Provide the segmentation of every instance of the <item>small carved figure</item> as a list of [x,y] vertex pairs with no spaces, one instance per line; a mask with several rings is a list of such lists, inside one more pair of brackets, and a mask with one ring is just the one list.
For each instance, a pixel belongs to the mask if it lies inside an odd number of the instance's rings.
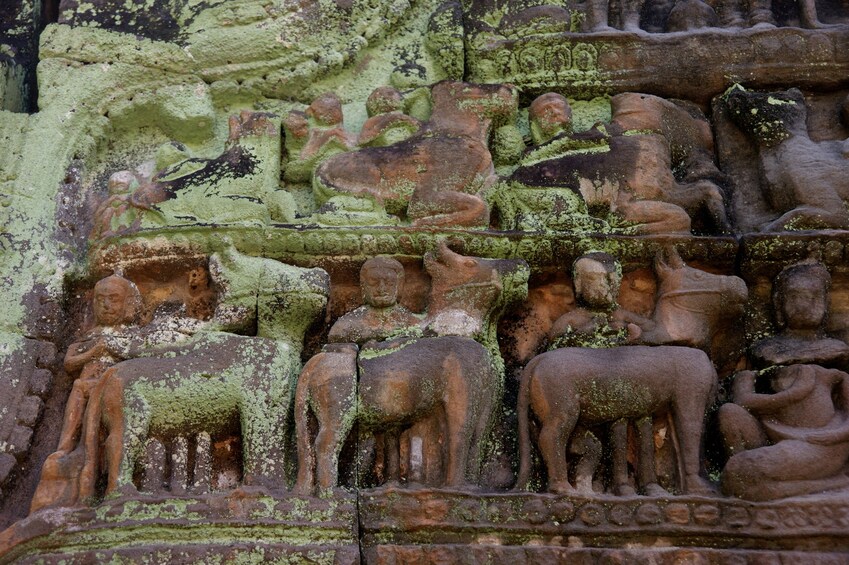
[[[368,147],[358,151],[339,154],[322,163],[313,174],[313,185],[319,204],[325,204],[330,198],[354,195],[375,205],[375,209],[406,217],[416,226],[445,226],[486,227],[489,222],[489,208],[484,196],[497,180],[488,144],[489,133],[493,125],[516,113],[517,94],[511,87],[499,85],[473,85],[468,83],[445,81],[432,87],[433,111],[430,119],[419,133],[401,142],[385,147]],[[336,210],[337,201],[324,207],[327,212]]]
[[[433,421],[445,434],[445,485],[460,487],[476,480],[480,470],[481,444],[487,434],[500,393],[500,376],[489,349],[472,338],[456,335],[411,339],[394,339],[369,345],[371,352],[356,360],[356,344],[331,344],[307,363],[299,378],[295,399],[299,468],[296,489],[304,495],[338,486],[339,455],[345,440],[356,421],[362,430],[384,436],[387,481],[399,480],[399,438],[402,431],[418,422]],[[485,335],[495,320],[489,319],[497,297],[484,292],[488,306],[479,303],[474,309],[452,308],[452,301],[465,301],[464,286],[488,286],[494,277],[505,277],[521,266],[518,261],[498,261],[458,256],[445,248],[441,253],[425,260],[425,264],[434,277],[429,319],[440,319],[433,307],[461,311],[470,316],[477,311],[483,317],[475,324],[461,323],[459,331],[466,331],[470,325]],[[379,293],[364,289],[364,295],[380,299],[387,305],[394,292]],[[351,328],[348,332],[336,331],[330,332],[341,338],[345,333],[355,338],[374,333]],[[444,261],[456,268],[433,271],[434,265]],[[317,419],[318,431],[314,438],[310,432],[309,419]],[[386,276],[390,289],[397,276]],[[457,328],[448,322],[434,326]],[[435,438],[425,438],[427,442],[436,444]]]
[[[610,124],[599,124],[585,132],[569,135],[571,112],[564,97],[549,93],[538,98],[530,107],[531,131],[535,142],[542,144],[529,151],[522,164],[510,178],[511,185],[530,189],[520,196],[517,206],[523,210],[517,224],[533,226],[533,220],[523,216],[551,215],[549,200],[540,196],[551,193],[563,201],[557,207],[567,209],[566,219],[551,217],[540,223],[539,229],[569,229],[569,222],[579,231],[592,231],[592,223],[585,220],[583,225],[573,216],[587,214],[588,207],[594,215],[601,213],[608,216],[593,219],[596,224],[606,221],[615,224],[623,221],[636,233],[666,233],[689,232],[694,219],[700,221],[699,228],[722,232],[730,231],[722,190],[714,182],[723,177],[712,161],[713,142],[710,127],[705,119],[694,117],[691,112],[668,101],[650,95],[629,93],[617,95],[611,100],[613,119]],[[673,172],[673,159],[680,164]]]
[[846,146],[844,141],[815,141],[811,139],[807,127],[807,110],[804,97],[798,89],[770,93],[750,92],[736,86],[724,96],[731,118],[756,143],[759,153],[759,168],[764,195],[769,205],[781,215],[760,228],[764,231],[782,231],[788,229],[846,229],[849,225],[849,214],[844,203],[849,197],[849,160],[846,156]]
[[622,276],[621,267],[616,259],[606,253],[594,252],[582,256],[575,261],[572,268],[573,283],[575,288],[575,296],[579,306],[560,317],[554,324],[549,333],[552,349],[563,347],[612,347],[626,343],[636,342],[644,332],[654,329],[655,323],[651,320],[620,307],[618,303],[618,298]]
[[331,328],[328,337],[330,343],[353,343],[361,347],[370,342],[379,342],[401,336],[413,336],[422,334],[419,325],[421,320],[406,308],[397,302],[400,288],[403,284],[404,272],[403,266],[396,260],[388,257],[377,257],[365,261],[359,273],[364,305],[340,317]]
[[286,147],[289,157],[285,172],[285,178],[291,181],[300,182],[308,181],[314,169],[322,162],[335,154],[353,149],[355,145],[352,136],[345,130],[341,99],[333,93],[325,93],[312,102],[305,112],[291,111],[282,122],[286,133]]
[[108,182],[108,197],[98,206],[93,215],[93,225],[90,238],[97,239],[110,236],[132,226],[139,212],[131,215],[130,211],[133,207],[130,196],[140,183],[137,176],[130,171],[124,170],[112,174]]
[[364,123],[357,140],[357,145],[361,147],[384,147],[403,141],[415,134],[421,129],[422,123],[418,120],[403,113],[403,100],[399,91],[393,87],[383,86],[375,89],[369,96],[366,102],[366,106],[369,119]]
[[210,284],[209,275],[205,267],[198,267],[189,271],[187,277],[188,296],[185,302],[186,310],[186,314],[191,317],[201,320],[207,320],[211,318],[215,309],[215,293]]
[[64,360],[65,370],[71,374],[78,373],[66,405],[64,419],[57,450],[47,458],[42,468],[42,476],[31,505],[31,513],[46,506],[71,505],[78,501],[78,485],[76,479],[82,465],[83,452],[72,454],[77,447],[83,425],[83,417],[92,392],[110,366],[132,356],[129,331],[137,321],[141,304],[141,297],[135,284],[119,275],[113,275],[98,281],[94,288],[93,306],[96,326],[85,334],[83,338],[69,346]]
[[824,266],[818,263],[803,263],[787,267],[778,277],[774,290],[775,313],[782,334],[759,341],[752,347],[752,358],[770,379],[771,393],[756,392],[755,381],[758,375],[755,371],[744,371],[735,375],[733,386],[733,402],[721,406],[719,414],[720,430],[731,455],[722,473],[722,487],[727,494],[751,500],[770,500],[849,486],[845,468],[849,455],[849,376],[843,371],[822,366],[844,366],[849,358],[849,344],[824,336],[823,323],[827,313],[830,276]]

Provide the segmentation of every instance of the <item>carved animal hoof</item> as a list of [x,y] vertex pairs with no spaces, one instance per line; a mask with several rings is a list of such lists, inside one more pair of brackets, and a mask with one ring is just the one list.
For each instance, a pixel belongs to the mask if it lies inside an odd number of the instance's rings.
[[666,497],[671,496],[669,492],[658,484],[656,483],[648,483],[643,489],[643,493],[645,496],[658,497]]
[[710,482],[698,475],[687,475],[685,485],[686,485],[685,492],[689,494],[693,494],[709,496],[717,496],[718,492],[715,486]]
[[556,494],[573,494],[576,492],[574,488],[570,483],[564,481],[560,482],[550,483],[548,488],[549,492]]
[[621,484],[615,486],[613,490],[615,495],[619,496],[634,496],[637,494],[635,489],[629,484]]

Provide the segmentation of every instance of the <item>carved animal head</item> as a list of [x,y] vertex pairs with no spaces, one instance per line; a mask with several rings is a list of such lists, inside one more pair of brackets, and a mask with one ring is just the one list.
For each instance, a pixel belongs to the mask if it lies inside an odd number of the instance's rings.
[[439,335],[480,335],[488,330],[501,310],[507,303],[522,299],[527,295],[528,267],[524,261],[488,259],[464,256],[451,250],[443,240],[435,251],[429,252],[424,257],[425,269],[432,278],[427,327]]
[[744,281],[740,277],[714,274],[687,266],[673,246],[660,251],[655,258],[655,271],[660,281],[657,303],[653,317],[665,334],[664,343],[674,343],[708,350],[721,322],[741,313],[748,296],[748,292]]
[[733,88],[723,96],[732,120],[761,146],[770,147],[777,145],[805,127],[807,112],[803,94],[795,88],[782,92],[763,93],[747,91],[740,88]]

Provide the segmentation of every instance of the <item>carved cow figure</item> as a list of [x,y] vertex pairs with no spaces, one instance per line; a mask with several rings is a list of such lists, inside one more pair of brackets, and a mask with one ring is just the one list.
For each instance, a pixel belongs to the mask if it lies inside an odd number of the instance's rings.
[[[701,350],[674,346],[626,346],[608,349],[563,348],[544,353],[531,360],[522,374],[518,401],[520,466],[517,487],[526,488],[531,474],[530,411],[540,421],[539,448],[547,469],[549,491],[561,493],[575,491],[569,480],[566,453],[576,426],[591,426],[645,418],[667,408],[671,411],[678,446],[683,490],[688,493],[712,493],[711,485],[700,476],[700,445],[706,411],[712,401],[717,380],[716,372],[708,356]],[[615,460],[625,458],[624,445],[613,453],[614,469],[624,470],[626,465]],[[641,458],[639,474],[650,476],[654,472],[648,467],[654,463]],[[614,484],[626,483],[627,477],[613,476]]]
[[[425,257],[425,264],[433,279],[430,306],[448,313],[444,318],[432,309],[424,322],[426,334],[443,333],[439,336],[390,340],[369,347],[357,357],[355,344],[331,344],[307,363],[299,378],[295,399],[299,469],[296,489],[304,495],[338,486],[339,455],[343,444],[354,423],[358,422],[361,429],[385,436],[388,477],[398,477],[398,439],[401,432],[418,422],[437,418],[446,434],[445,485],[460,487],[477,480],[481,463],[482,447],[502,391],[503,370],[496,344],[490,339],[497,317],[503,294],[515,299],[526,294],[527,270],[523,262],[465,257],[450,250],[443,243],[438,251]],[[310,421],[316,419],[318,431],[314,438],[310,431]],[[510,288],[502,291],[502,280],[511,279]]]

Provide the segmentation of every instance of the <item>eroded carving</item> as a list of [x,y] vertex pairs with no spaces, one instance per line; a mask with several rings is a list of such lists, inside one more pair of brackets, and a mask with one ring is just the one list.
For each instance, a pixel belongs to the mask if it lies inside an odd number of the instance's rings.
[[[646,494],[663,494],[654,469],[653,417],[668,408],[675,424],[681,463],[685,469],[682,489],[688,492],[710,492],[709,484],[699,476],[700,462],[699,448],[705,414],[712,401],[717,378],[712,362],[701,350],[664,345],[654,348],[642,346],[614,347],[626,344],[659,344],[678,343],[710,349],[712,317],[676,316],[674,298],[684,296],[694,300],[695,311],[710,312],[715,317],[725,307],[744,302],[747,293],[742,279],[707,274],[685,266],[674,250],[668,250],[657,256],[656,269],[662,282],[654,319],[646,318],[619,306],[617,301],[622,274],[618,262],[606,253],[590,253],[579,258],[572,267],[577,307],[560,317],[551,328],[553,350],[531,359],[521,377],[518,403],[520,457],[519,486],[526,487],[531,474],[529,418],[532,413],[540,422],[539,447],[548,472],[549,490],[556,492],[572,491],[566,453],[579,456],[574,475],[577,490],[593,493],[593,476],[602,458],[602,445],[590,428],[609,424],[611,440],[611,489],[618,494],[634,494],[628,478],[626,459],[628,424],[634,422],[638,434],[637,484]],[[720,296],[730,297],[726,304]]]
[[[844,203],[849,197],[849,160],[845,141],[814,141],[808,131],[807,118],[808,111],[804,97],[798,89],[767,93],[747,91],[736,86],[725,94],[723,98],[733,120],[755,144],[757,150],[760,180],[765,200],[780,216],[761,224],[760,229],[767,232],[807,229],[846,229],[849,225],[849,214]],[[740,208],[738,213],[749,215],[745,209]]]
[[64,419],[56,451],[48,457],[42,467],[41,478],[30,508],[31,513],[45,506],[65,506],[74,504],[80,500],[78,478],[86,455],[84,449],[78,449],[85,411],[93,392],[108,368],[114,364],[139,354],[142,344],[132,330],[139,319],[142,304],[139,291],[135,284],[119,275],[113,275],[100,280],[94,287],[93,302],[95,326],[80,339],[69,346],[64,360],[65,370],[76,377],[65,407]]
[[[719,413],[720,430],[731,456],[723,471],[722,485],[724,493],[751,500],[771,500],[849,486],[849,479],[844,472],[849,452],[849,375],[836,367],[844,367],[849,357],[849,345],[824,335],[822,326],[828,310],[829,273],[821,263],[803,263],[785,268],[779,276],[774,289],[775,312],[781,334],[760,341],[752,346],[752,357],[761,371],[744,371],[735,375],[733,382],[733,402],[722,406]],[[771,390],[762,393],[756,385],[756,378],[767,379]]]
[[[338,486],[339,452],[355,421],[384,441],[385,479],[390,482],[400,481],[399,437],[405,428],[429,420],[437,437],[418,438],[418,450],[425,453],[439,444],[438,434],[445,433],[443,485],[458,487],[476,483],[480,472],[482,443],[489,430],[500,395],[502,377],[492,351],[469,335],[487,342],[491,314],[501,293],[501,279],[520,268],[517,261],[495,261],[461,256],[442,245],[438,252],[425,258],[425,266],[434,279],[428,316],[422,324],[428,336],[420,338],[397,338],[366,344],[358,356],[356,343],[331,344],[307,363],[298,381],[296,405],[299,458],[298,492],[309,494]],[[342,318],[331,330],[332,340],[348,337],[359,340],[409,333],[409,324],[415,320],[395,304],[399,279],[398,263],[390,259],[374,259],[363,267],[361,281],[367,305]],[[379,315],[382,310],[397,313],[374,325],[366,316]],[[309,432],[309,418],[316,418],[318,431],[314,439]]]
[[[314,173],[313,184],[317,200],[325,212],[347,212],[346,221],[356,222],[357,212],[362,213],[360,222],[383,223],[393,220],[381,215],[384,211],[411,221],[414,226],[445,226],[486,227],[489,223],[489,208],[485,196],[497,180],[488,146],[489,133],[494,124],[512,117],[516,111],[516,92],[509,87],[498,85],[475,85],[459,82],[444,82],[434,85],[431,91],[433,106],[431,117],[421,131],[403,141],[384,147],[370,147],[332,157],[318,167]],[[363,201],[358,204],[350,202],[351,194]]]
[[[693,108],[685,108],[651,95],[628,93],[615,96],[611,99],[612,121],[608,124],[599,124],[584,132],[571,135],[571,111],[565,97],[549,93],[538,98],[530,107],[531,131],[536,147],[527,153],[520,167],[513,173],[501,198],[508,223],[515,214],[519,229],[587,231],[626,231],[643,234],[664,233],[688,233],[693,225],[700,231],[725,233],[731,229],[726,213],[723,189],[716,183],[723,178],[713,161],[713,140],[709,123]],[[597,219],[585,219],[588,211]]]

